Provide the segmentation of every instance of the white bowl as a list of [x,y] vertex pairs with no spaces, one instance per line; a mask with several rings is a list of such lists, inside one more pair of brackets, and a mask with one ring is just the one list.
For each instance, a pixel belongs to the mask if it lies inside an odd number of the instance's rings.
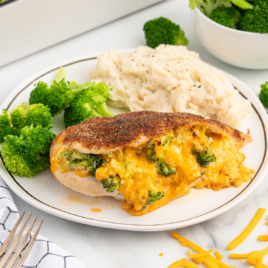
[[225,62],[235,66],[250,69],[268,69],[268,34],[255,33],[247,32],[229,28],[216,23],[207,17],[196,7],[193,12],[194,14],[193,18],[194,28],[201,43],[212,55]]

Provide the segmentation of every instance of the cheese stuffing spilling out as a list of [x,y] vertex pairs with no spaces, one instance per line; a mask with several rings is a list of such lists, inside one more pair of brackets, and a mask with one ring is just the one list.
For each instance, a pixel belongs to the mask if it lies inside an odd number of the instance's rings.
[[[142,215],[154,210],[164,205],[178,197],[188,194],[192,186],[198,189],[206,187],[217,191],[232,186],[240,187],[244,182],[249,181],[254,172],[243,165],[245,156],[234,147],[228,135],[221,134],[212,132],[201,123],[193,126],[184,126],[172,129],[161,136],[158,136],[137,147],[124,147],[108,153],[107,154],[93,155],[82,154],[74,150],[62,151],[58,160],[58,165],[63,173],[73,168],[78,176],[84,177],[90,174],[95,175],[96,179],[101,183],[107,192],[111,192],[118,191],[124,195],[125,199],[122,209],[126,210],[129,214],[136,216]],[[95,171],[89,170],[88,165],[96,167]]]

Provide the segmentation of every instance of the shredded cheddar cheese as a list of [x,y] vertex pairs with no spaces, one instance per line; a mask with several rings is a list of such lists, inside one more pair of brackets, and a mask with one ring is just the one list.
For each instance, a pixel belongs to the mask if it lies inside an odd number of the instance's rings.
[[264,236],[259,236],[258,239],[260,241],[268,241],[268,235],[262,235]]
[[[256,259],[252,259],[251,256],[252,256],[256,253],[258,253],[258,251],[253,251],[253,252],[242,254],[230,254],[230,258],[234,259],[246,259],[250,265],[254,265],[255,267],[256,263]],[[241,264],[241,260],[240,261]]]
[[187,261],[188,262],[185,262],[181,265],[188,268],[198,268],[200,267],[195,264],[191,262]]
[[[186,239],[180,235],[172,231],[172,236],[178,240],[184,246],[188,246],[198,253],[192,254],[191,255],[190,250],[187,252],[189,257],[198,263],[202,263],[209,268],[236,268],[233,266],[228,266],[220,260],[224,257],[217,251],[215,251],[216,258],[209,254],[215,250],[213,249],[207,251],[202,248],[194,243]],[[264,264],[263,261],[265,255],[268,254],[268,246],[262,250],[258,251],[253,251],[249,253],[239,254],[234,253],[230,254],[230,259],[240,259],[239,262],[242,263],[241,259],[246,259],[249,265],[253,265],[256,268],[268,268],[268,265]],[[242,243],[249,235],[256,226],[263,216],[266,210],[260,207],[256,214],[247,227],[236,239],[231,242],[228,246],[235,247]],[[189,268],[196,268],[199,266],[193,264],[189,262],[187,262],[181,266]],[[258,241],[268,241],[268,235],[258,236]]]
[[224,259],[223,258],[223,256],[217,251],[215,251],[215,255],[218,260]]
[[163,253],[159,253],[159,256],[163,257],[161,256],[165,255]]
[[250,255],[251,256],[259,251],[254,251],[250,253],[249,253],[247,258],[247,262],[251,265],[256,265],[256,260],[254,259],[250,259]]
[[251,265],[255,266],[256,264],[256,260],[248,260],[247,258],[247,263],[248,261],[249,265]]
[[235,259],[247,259],[248,258],[248,254],[244,253],[246,254],[230,254],[230,258]]
[[241,244],[251,233],[257,225],[263,216],[266,211],[266,209],[260,208],[259,209],[252,220],[249,224],[240,235],[233,240],[227,247],[228,250],[231,250],[235,248]]
[[178,268],[184,263],[187,261],[187,258],[183,258],[185,259],[182,259],[171,264],[168,268]]
[[[191,248],[197,252],[200,253],[204,253],[206,252],[204,249],[190,241],[186,239],[180,235],[174,232],[172,232],[172,236],[177,239],[178,239],[178,241],[182,243],[182,246],[187,246]],[[213,264],[214,263],[218,266],[216,267],[225,268],[235,268],[234,266],[230,266],[224,263],[213,256],[209,254],[206,257],[202,258],[205,259],[209,261],[209,262]]]
[[268,221],[264,224],[267,225],[268,225]]
[[208,259],[204,258],[203,257],[202,262],[209,268],[219,268],[219,266],[214,262]]
[[259,251],[253,251],[249,253],[248,256],[249,257],[258,252]]
[[213,249],[210,250],[202,253],[192,254],[194,255],[190,254],[190,251],[188,251],[189,258],[195,259],[196,257],[198,259],[206,256],[212,252],[213,251],[215,250]]
[[202,262],[203,261],[199,258],[194,258],[193,260],[197,263],[201,264]]
[[257,259],[256,263],[255,268],[262,268],[263,264],[263,258],[258,258],[260,259]]
[[247,258],[247,260],[257,260],[264,257],[268,252],[268,247],[264,249],[256,252]]

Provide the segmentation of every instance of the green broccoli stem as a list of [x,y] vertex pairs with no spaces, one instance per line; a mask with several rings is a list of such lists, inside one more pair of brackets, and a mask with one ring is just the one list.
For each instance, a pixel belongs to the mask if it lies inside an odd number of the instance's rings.
[[88,106],[89,110],[90,108],[92,112],[92,116],[95,117],[102,117],[102,115],[98,112],[96,108],[94,109],[92,109],[91,108],[90,104],[88,103],[87,102],[84,106],[86,109]]
[[14,128],[19,129],[23,128],[24,123],[25,119],[26,116],[30,108],[30,106],[27,102],[23,102],[22,105],[18,106],[14,109],[9,112],[10,118],[11,118],[11,122]]
[[[201,7],[198,7],[203,9],[206,16],[210,17],[213,11],[219,7],[223,6],[227,7],[231,7],[232,4],[242,9],[253,9],[253,5],[248,2],[245,0],[237,0],[221,1],[207,0],[205,1],[201,1],[200,6]],[[193,1],[190,1],[190,5],[188,5],[192,8],[194,8],[198,6],[198,4]]]
[[56,76],[55,80],[56,82],[60,82],[62,79],[66,79],[66,74],[67,76],[66,70],[62,67],[60,68],[59,69]]
[[[96,117],[112,117],[114,116],[109,110],[106,104],[107,103],[103,103],[99,105],[96,108],[92,109],[93,115]],[[88,105],[90,106],[89,103]]]
[[77,91],[81,90],[81,91],[90,87],[92,83],[90,82],[86,82],[88,83],[80,84],[72,84],[68,86],[69,89],[73,91]]
[[[89,87],[93,83],[89,82],[82,84],[76,84],[75,82],[71,82],[69,86],[68,87],[71,91],[75,92],[78,91],[78,92],[83,90]],[[58,70],[55,80],[55,82],[59,83],[58,82],[62,81],[62,79],[64,79],[66,80],[67,73],[65,69],[62,67]]]
[[[68,85],[68,89],[67,94],[72,98],[70,99],[75,99],[78,95],[82,93],[82,91],[90,87],[91,83],[92,82],[86,82],[88,83],[80,84],[74,84]],[[72,103],[68,103],[68,106],[66,108],[70,106],[69,105]]]
[[109,110],[105,102],[99,105],[98,106],[96,109],[97,113],[98,113],[102,116],[107,117],[112,117],[114,116]]
[[[215,3],[211,0],[207,0],[209,1],[202,1],[202,5],[201,6],[204,10],[205,15],[209,17],[210,17],[211,14],[214,9],[217,8],[218,2]],[[193,8],[197,7],[196,3],[190,1],[190,7]]]
[[254,6],[246,1],[244,0],[231,0],[232,3],[238,7],[242,9],[253,9]]
[[210,16],[212,12],[216,7],[215,6],[217,5],[214,6],[212,1],[207,1],[207,3],[204,2],[202,5],[204,9],[207,16],[210,17]]
[[102,115],[97,112],[97,111],[92,109],[92,113],[94,117],[102,117]]

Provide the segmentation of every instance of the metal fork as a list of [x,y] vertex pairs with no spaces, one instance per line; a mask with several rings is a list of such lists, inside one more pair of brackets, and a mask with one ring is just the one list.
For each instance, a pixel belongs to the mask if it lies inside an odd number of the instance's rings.
[[[28,216],[18,233],[15,237],[12,243],[11,242],[20,224],[25,213],[25,211],[24,211],[19,218],[13,228],[9,235],[6,239],[2,246],[0,248],[0,258],[4,253],[7,248],[8,248],[6,253],[3,257],[0,262],[0,268],[4,267],[6,264],[5,268],[12,268],[12,267],[23,250],[24,250],[23,254],[15,267],[16,268],[20,268],[23,264],[29,253],[32,248],[36,238],[41,228],[44,219],[41,220],[36,230],[31,239],[26,247],[25,246],[37,219],[37,215],[34,219],[29,228],[24,236],[23,237],[23,233],[26,228],[31,216],[31,212]],[[14,254],[13,251],[15,248],[16,248],[16,250]],[[22,239],[21,243],[19,243],[21,239],[22,237]],[[9,258],[13,255],[11,259]],[[10,245],[9,249],[8,247]]]

